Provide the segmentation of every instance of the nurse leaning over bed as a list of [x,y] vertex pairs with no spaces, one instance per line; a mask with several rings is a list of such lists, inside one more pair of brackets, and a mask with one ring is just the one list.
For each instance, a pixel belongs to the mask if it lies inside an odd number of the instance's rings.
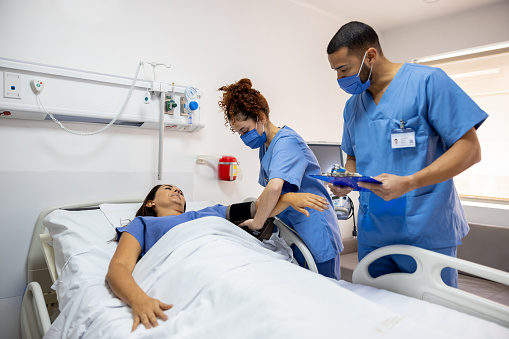
[[[356,172],[378,179],[382,184],[359,183],[359,186],[369,189],[360,192],[358,247],[359,260],[377,248],[393,244],[413,245],[455,257],[457,246],[468,232],[469,228],[457,193],[452,178],[481,160],[481,150],[476,131],[488,116],[463,90],[440,69],[421,65],[392,63],[384,56],[376,32],[368,25],[358,22],[350,22],[341,27],[331,40],[327,48],[328,57],[331,67],[337,74],[337,82],[343,90],[352,95],[344,109],[342,149],[347,155],[346,169],[350,172]],[[382,258],[370,266],[369,271],[373,277],[392,272],[413,272],[416,266],[414,261],[405,256],[391,256]],[[447,268],[442,271],[442,278],[449,286],[457,286],[457,271]],[[329,185],[335,195],[342,196],[350,192],[351,188]]]
[[[187,221],[209,216],[215,216],[224,218],[233,222],[238,222],[252,218],[256,212],[257,202],[234,204],[229,206],[217,205],[197,211],[185,212],[186,202],[183,192],[177,187],[172,185],[156,185],[149,193],[138,211],[134,220],[125,227],[117,228],[119,243],[111,260],[106,278],[114,294],[131,307],[133,314],[133,332],[141,322],[146,328],[158,326],[157,319],[168,320],[164,311],[169,310],[172,306],[161,301],[150,297],[138,286],[133,277],[132,273],[137,262],[164,234],[174,227]],[[325,198],[312,194],[290,193],[280,197],[269,216],[273,216],[291,206],[298,213],[302,213],[305,219],[309,213],[308,208],[318,211],[328,210],[328,202]],[[233,223],[232,227],[236,227]]]
[[[259,149],[260,170],[258,182],[265,188],[258,199],[259,207],[254,218],[248,225],[253,230],[260,229],[276,204],[281,194],[292,192],[305,192],[319,195],[327,199],[330,207],[323,213],[311,210],[309,218],[292,209],[286,209],[278,215],[281,220],[296,230],[314,257],[319,274],[340,280],[340,259],[339,254],[343,249],[337,218],[334,212],[331,198],[326,188],[310,175],[320,175],[321,171],[316,158],[301,136],[288,126],[280,128],[274,125],[269,119],[269,106],[263,95],[257,90],[253,88],[250,79],[242,79],[235,83],[218,89],[224,92],[219,104],[225,119],[232,131],[238,133],[246,146],[253,149]],[[295,247],[294,255],[301,266],[305,263],[301,254]]]

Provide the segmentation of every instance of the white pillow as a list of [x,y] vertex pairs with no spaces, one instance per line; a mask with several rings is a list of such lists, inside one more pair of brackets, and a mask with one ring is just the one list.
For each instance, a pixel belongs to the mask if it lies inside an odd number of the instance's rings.
[[[134,219],[137,211],[140,207],[142,203],[109,203],[107,204],[102,204],[99,206],[101,210],[114,228],[126,226],[128,223]],[[217,204],[213,201],[198,201],[194,202],[186,202],[186,211],[195,211]]]
[[186,211],[197,211],[203,209],[207,207],[213,206],[217,204],[216,202],[210,200],[208,201],[199,201],[187,202],[186,205]]
[[140,207],[142,203],[107,203],[99,205],[100,209],[104,215],[110,223],[114,228],[126,226],[130,222],[134,219],[137,211]]
[[69,259],[74,255],[84,251],[93,246],[101,246],[106,245],[109,240],[113,239],[116,235],[116,231],[98,208],[94,210],[74,211],[56,210],[47,215],[43,221],[44,225],[53,239],[53,244],[57,274],[60,276],[62,268]]

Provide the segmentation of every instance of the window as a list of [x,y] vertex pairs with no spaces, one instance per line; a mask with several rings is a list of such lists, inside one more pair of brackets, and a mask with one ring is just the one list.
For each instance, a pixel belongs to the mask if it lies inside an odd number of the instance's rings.
[[463,197],[484,198],[509,201],[509,43],[504,43],[490,50],[478,51],[461,51],[455,55],[447,55],[425,58],[413,61],[423,64],[441,68],[490,116],[477,131],[482,150],[482,161],[459,175],[454,179],[458,193]]

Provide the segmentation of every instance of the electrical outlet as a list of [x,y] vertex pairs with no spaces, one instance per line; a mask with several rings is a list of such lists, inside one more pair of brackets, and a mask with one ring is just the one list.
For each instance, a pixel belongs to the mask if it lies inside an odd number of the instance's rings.
[[22,97],[22,78],[21,74],[10,73],[4,72],[4,97],[6,98],[10,98],[21,99]]

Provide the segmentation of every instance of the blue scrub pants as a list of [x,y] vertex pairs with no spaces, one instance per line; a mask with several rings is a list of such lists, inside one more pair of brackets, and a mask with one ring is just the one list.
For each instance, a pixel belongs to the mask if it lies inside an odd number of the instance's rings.
[[[375,278],[388,273],[400,272],[411,273],[415,272],[417,265],[415,261],[412,257],[405,255],[388,255],[390,256],[385,256],[376,260],[368,267],[368,271],[371,276]],[[441,273],[441,277],[446,285],[457,288],[458,273],[456,269],[448,268],[444,268]],[[358,255],[359,261],[369,253],[378,248],[358,243]],[[457,246],[450,247],[435,249],[429,249],[435,252],[447,255],[452,257],[456,257],[457,251]]]
[[[338,254],[335,258],[321,263],[316,263],[317,268],[320,275],[338,280],[340,280],[340,274],[341,276],[340,267],[340,255]],[[291,248],[292,248],[294,257],[298,263],[301,267],[308,268],[304,258],[300,250],[296,246],[292,245]]]

